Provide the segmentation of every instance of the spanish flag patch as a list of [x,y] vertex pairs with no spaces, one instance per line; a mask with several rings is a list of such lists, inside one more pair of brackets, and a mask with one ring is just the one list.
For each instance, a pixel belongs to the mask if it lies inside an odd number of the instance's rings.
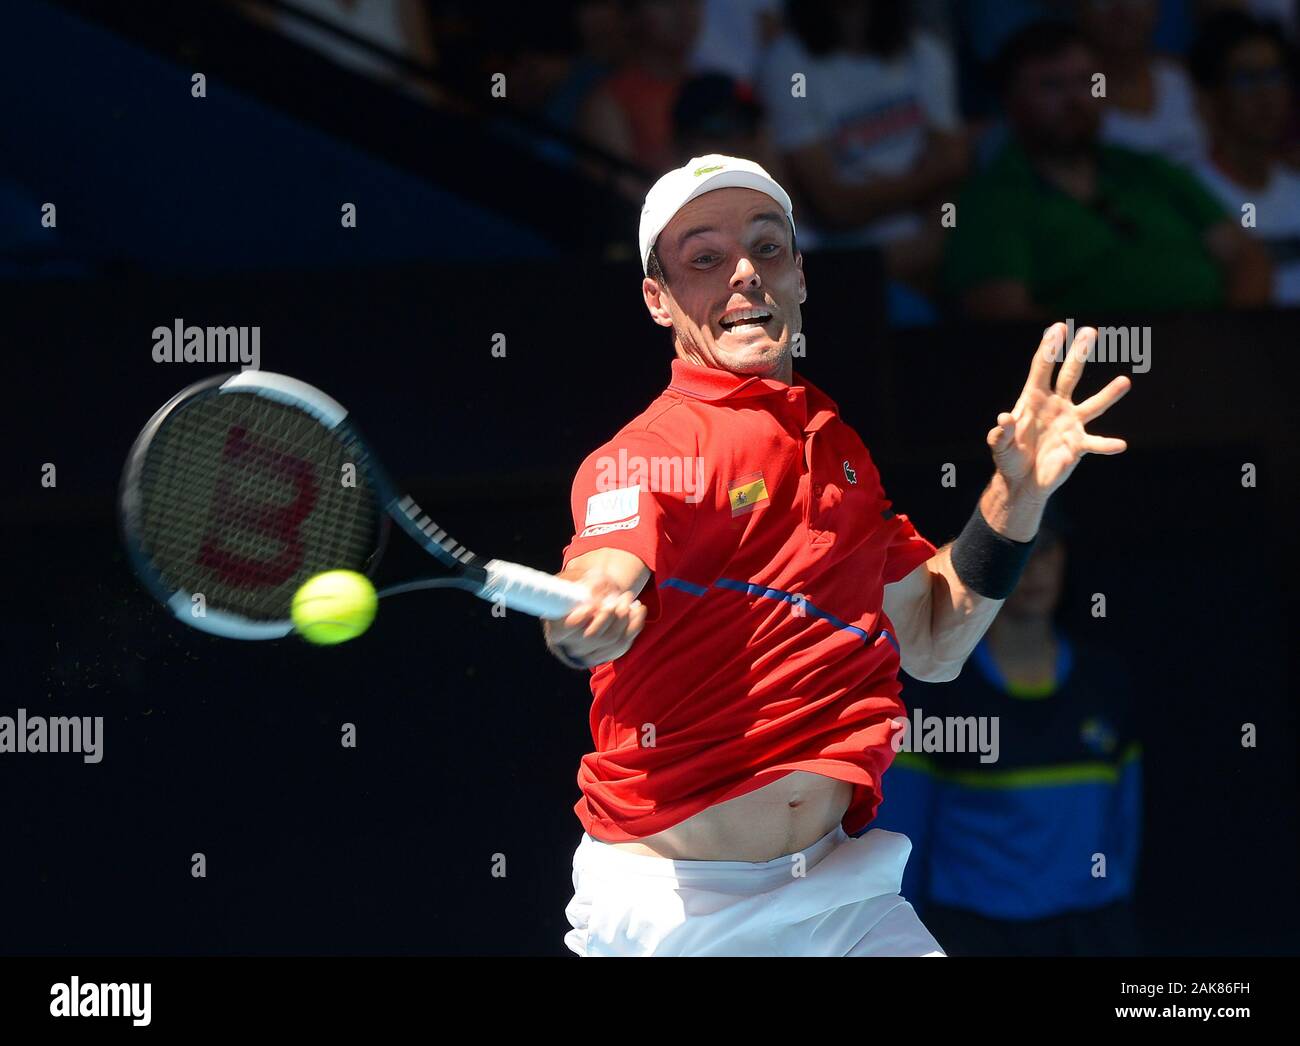
[[733,517],[752,511],[761,503],[768,500],[769,496],[761,471],[757,471],[732,481],[728,486],[728,494]]

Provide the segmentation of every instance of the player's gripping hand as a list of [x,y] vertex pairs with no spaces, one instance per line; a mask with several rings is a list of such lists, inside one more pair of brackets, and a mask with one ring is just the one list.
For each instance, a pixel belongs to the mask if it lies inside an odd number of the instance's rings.
[[650,572],[635,555],[621,550],[599,549],[574,559],[559,576],[585,585],[592,593],[593,601],[575,608],[565,618],[545,621],[543,626],[548,647],[561,661],[575,667],[590,667],[614,660],[626,653],[645,623],[646,609],[635,597],[649,578]]

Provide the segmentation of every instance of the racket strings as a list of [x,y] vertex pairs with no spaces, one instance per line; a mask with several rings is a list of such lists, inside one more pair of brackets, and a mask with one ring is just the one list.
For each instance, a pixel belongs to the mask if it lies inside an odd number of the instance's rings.
[[301,409],[243,392],[199,398],[172,415],[151,441],[141,472],[142,538],[165,583],[175,591],[203,594],[207,607],[261,621],[287,619],[293,594],[307,578],[326,569],[366,569],[378,543],[380,512],[359,445],[342,430],[330,430]]

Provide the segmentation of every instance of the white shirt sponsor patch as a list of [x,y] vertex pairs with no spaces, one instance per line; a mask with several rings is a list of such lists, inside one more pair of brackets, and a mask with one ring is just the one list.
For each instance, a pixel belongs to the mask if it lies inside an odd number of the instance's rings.
[[618,522],[595,525],[585,528],[579,536],[584,537],[595,536],[613,531],[634,529],[639,523],[641,516],[637,515],[629,519]]
[[[598,493],[588,498],[586,511],[585,526],[590,527],[594,525],[605,524],[627,519],[637,513],[641,488],[639,484],[634,486]],[[629,526],[635,526],[636,521],[632,521]]]

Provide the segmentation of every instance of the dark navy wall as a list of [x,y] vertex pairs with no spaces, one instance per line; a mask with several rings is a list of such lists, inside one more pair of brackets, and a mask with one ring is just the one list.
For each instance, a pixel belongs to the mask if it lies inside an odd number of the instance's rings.
[[[0,815],[7,829],[0,888],[25,902],[10,912],[1,948],[22,952],[388,952],[560,954],[576,820],[576,763],[588,746],[586,682],[546,656],[535,620],[491,617],[490,607],[460,593],[420,593],[387,601],[365,638],[326,652],[297,643],[234,644],[185,629],[152,604],[129,573],[113,527],[116,473],[139,426],[171,392],[220,368],[152,363],[149,329],[178,315],[193,323],[262,323],[264,366],[313,381],[348,405],[398,477],[462,540],[483,551],[554,570],[570,533],[568,484],[580,459],[653,398],[668,376],[668,336],[644,315],[636,266],[546,269],[523,265],[213,280],[52,281],[0,290],[7,359],[6,453],[16,473],[0,536],[10,551],[0,625],[8,708],[108,717],[105,762],[93,768],[52,756],[0,759]],[[1295,629],[1292,482],[1297,441],[1285,397],[1297,383],[1293,312],[1153,318],[1153,367],[1101,428],[1131,440],[1126,456],[1085,460],[1071,481],[1071,629],[1129,659],[1138,681],[1146,744],[1147,812],[1138,892],[1150,950],[1188,954],[1294,950],[1297,927]],[[956,534],[989,472],[982,434],[1019,389],[1038,331],[1025,328],[951,328],[884,338],[843,303],[863,301],[873,270],[859,262],[810,260],[805,372],[828,391],[868,442],[893,500],[936,542]],[[1227,882],[1239,883],[1230,919],[1189,919]],[[395,540],[382,576],[396,580],[420,569],[421,554]],[[1094,364],[1081,387],[1094,390],[1120,368]],[[359,749],[338,748],[340,723],[358,724]],[[189,854],[208,854],[209,879],[189,879]],[[1258,724],[1260,748],[1240,748],[1241,723]],[[38,486],[41,463],[58,464],[58,488]],[[1105,621],[1086,613],[1094,591],[1108,595]],[[507,333],[507,357],[492,358],[490,331]],[[1241,488],[1240,466],[1257,463],[1259,487]],[[958,488],[939,486],[944,462],[958,465]],[[492,854],[506,854],[509,876],[491,877]]]
[[[59,7],[33,0],[13,0],[5,5],[0,67],[0,95],[8,101],[0,129],[0,253],[46,251],[65,261],[93,267],[116,260],[160,272],[215,273],[449,259],[476,261],[499,257],[546,257],[554,251],[541,235],[383,160],[238,90],[205,67],[186,68]],[[410,102],[413,145],[432,164],[462,162],[454,141],[439,141],[420,109]],[[45,201],[58,205],[58,232],[39,228],[39,207]],[[357,229],[342,230],[340,206],[346,201],[358,206]],[[207,98],[191,98],[191,74],[208,72]],[[333,89],[350,74],[327,68],[322,88]]]

